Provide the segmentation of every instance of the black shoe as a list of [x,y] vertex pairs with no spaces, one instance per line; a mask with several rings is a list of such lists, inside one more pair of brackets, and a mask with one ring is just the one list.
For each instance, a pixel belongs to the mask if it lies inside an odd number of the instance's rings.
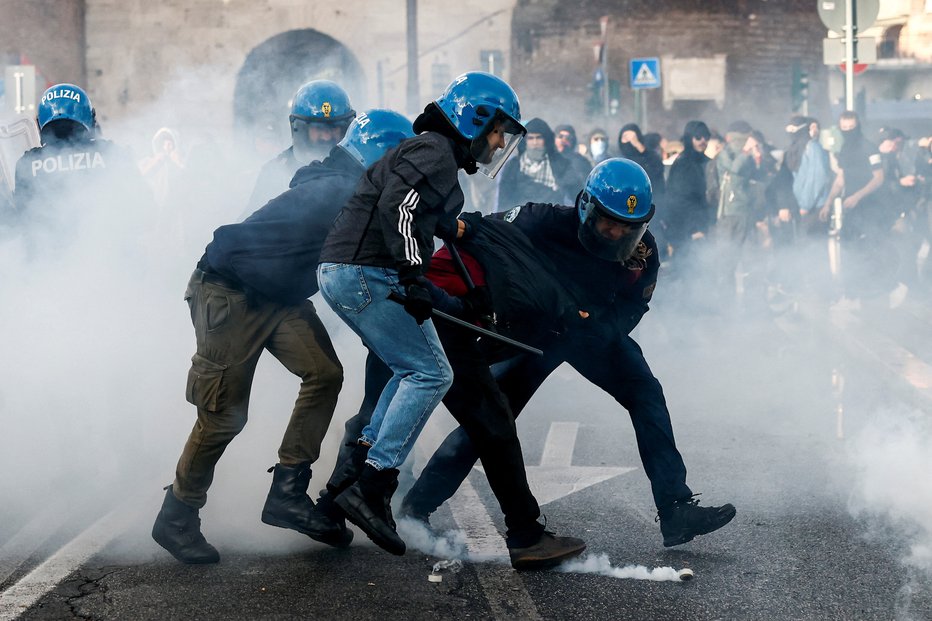
[[204,564],[217,563],[220,559],[218,551],[207,542],[200,530],[200,520],[198,514],[198,509],[185,504],[174,495],[170,485],[167,489],[163,504],[152,529],[152,537],[157,543],[168,551],[179,561],[190,564]]
[[348,548],[354,539],[354,533],[346,525],[345,515],[339,507],[333,502],[333,497],[326,489],[317,500],[317,508],[318,512],[325,516],[338,526],[340,530],[339,535],[325,541],[321,541],[337,548]]
[[391,513],[390,502],[392,496],[397,488],[398,469],[377,470],[370,465],[366,465],[358,481],[342,492],[334,501],[352,523],[361,528],[374,543],[392,554],[403,555],[406,549],[405,542],[397,535],[395,523]]
[[676,501],[669,506],[659,510],[658,517],[660,523],[664,547],[670,547],[689,542],[696,536],[710,533],[722,527],[732,520],[736,514],[736,508],[729,503],[719,507],[702,507],[698,506],[699,501],[693,497]]
[[544,531],[537,542],[527,547],[509,547],[509,554],[513,568],[519,571],[548,569],[556,566],[564,561],[577,556],[587,548],[584,541],[578,538],[556,536],[548,531]]
[[273,481],[260,518],[266,524],[294,530],[306,535],[317,541],[334,545],[332,542],[340,539],[342,535],[339,526],[318,511],[306,492],[311,478],[310,462],[306,462],[295,466],[275,465],[270,471],[274,471]]

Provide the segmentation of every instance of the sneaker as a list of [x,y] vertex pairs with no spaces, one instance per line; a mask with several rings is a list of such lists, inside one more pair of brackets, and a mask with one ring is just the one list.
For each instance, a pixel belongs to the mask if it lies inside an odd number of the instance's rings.
[[660,510],[658,514],[664,546],[671,547],[689,542],[697,536],[707,534],[719,529],[731,521],[737,513],[734,505],[728,504],[717,507],[700,507],[699,502],[694,496],[686,499],[675,501],[672,505]]
[[549,569],[558,565],[564,561],[579,555],[587,548],[584,541],[578,538],[557,536],[548,531],[544,531],[538,541],[531,546],[519,548],[508,547],[512,566],[517,571]]

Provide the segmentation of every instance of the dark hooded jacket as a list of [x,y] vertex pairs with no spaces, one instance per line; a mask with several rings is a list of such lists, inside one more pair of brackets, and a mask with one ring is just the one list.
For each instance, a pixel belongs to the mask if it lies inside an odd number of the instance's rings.
[[634,130],[639,140],[643,146],[645,142],[643,133],[637,124],[630,123],[623,126],[619,132],[618,137],[619,152],[622,157],[636,162],[645,170],[651,182],[653,197],[653,201],[659,208],[665,195],[666,186],[665,182],[663,161],[659,154],[645,146],[645,151],[641,152],[629,143],[621,143],[621,135],[628,130]]
[[710,136],[708,128],[702,121],[690,121],[686,125],[682,139],[684,149],[675,159],[671,167],[667,184],[666,203],[663,215],[667,237],[674,246],[686,242],[693,233],[707,232],[715,221],[716,214],[715,207],[709,204],[707,198],[707,168],[711,160],[702,152],[696,151],[691,144],[695,136]]
[[432,102],[415,121],[412,128],[420,135],[405,140],[369,168],[361,179],[353,195],[336,218],[322,250],[320,260],[324,263],[343,263],[396,269],[402,281],[423,275],[427,270],[434,248],[434,236],[447,240],[455,236],[455,219],[464,206],[464,195],[458,180],[458,171],[462,169],[469,173],[476,172],[476,163],[469,152],[469,143],[462,138],[436,105]]
[[561,153],[562,156],[569,159],[578,172],[583,178],[587,177],[593,166],[588,159],[577,151],[578,139],[573,125],[563,124],[557,126],[554,130],[555,135],[563,131],[570,133],[571,137],[571,143],[570,150]]
[[537,182],[520,171],[520,156],[526,152],[526,144],[523,140],[518,146],[519,155],[510,159],[504,166],[499,174],[497,206],[495,211],[502,212],[525,202],[568,204],[573,204],[576,195],[583,187],[588,170],[583,172],[582,168],[558,152],[554,143],[554,133],[546,122],[536,117],[526,123],[527,133],[538,133],[543,136],[546,152],[557,189],[555,190],[548,186]]
[[350,197],[364,171],[361,165],[341,148],[335,147],[323,162],[316,161],[299,169],[292,180],[290,189],[274,198],[242,222],[219,227],[199,264],[200,269],[216,273],[242,286],[247,293],[257,293],[268,299],[283,304],[298,304],[318,291],[316,269],[323,244],[333,220]]

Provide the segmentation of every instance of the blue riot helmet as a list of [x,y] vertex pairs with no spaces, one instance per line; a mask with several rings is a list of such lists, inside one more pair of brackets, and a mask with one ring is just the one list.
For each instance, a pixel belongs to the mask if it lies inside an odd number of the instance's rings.
[[85,91],[76,85],[65,83],[52,86],[44,92],[38,106],[37,115],[37,121],[44,138],[51,134],[61,139],[72,137],[86,133],[93,133],[96,126],[96,117],[94,109]]
[[289,117],[295,156],[301,162],[308,163],[313,160],[323,158],[342,138],[356,114],[352,108],[347,94],[343,88],[330,80],[314,80],[304,85],[298,90],[293,99],[291,113]]
[[399,113],[384,109],[372,109],[358,115],[350,125],[338,146],[342,148],[366,169],[381,158],[388,150],[396,146],[403,140],[414,136],[411,121]]
[[625,261],[633,254],[655,212],[652,202],[652,191],[649,177],[641,166],[630,160],[622,158],[611,158],[596,165],[588,176],[584,188],[577,197],[576,204],[579,220],[578,237],[583,246],[592,254],[606,260]]
[[503,80],[491,74],[482,72],[468,72],[455,79],[438,99],[434,102],[459,135],[469,142],[471,154],[478,164],[481,172],[493,179],[527,131],[520,121],[520,105],[515,91]]

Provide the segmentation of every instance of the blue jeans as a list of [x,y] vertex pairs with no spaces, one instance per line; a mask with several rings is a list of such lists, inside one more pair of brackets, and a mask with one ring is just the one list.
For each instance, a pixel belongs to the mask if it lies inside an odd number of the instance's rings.
[[404,462],[427,420],[452,384],[453,374],[431,319],[420,325],[397,303],[387,299],[389,292],[404,293],[394,269],[348,264],[322,263],[317,272],[321,294],[334,311],[391,370],[393,375],[381,393],[369,423],[362,431],[360,439],[372,445],[366,462],[379,470],[399,467]]

